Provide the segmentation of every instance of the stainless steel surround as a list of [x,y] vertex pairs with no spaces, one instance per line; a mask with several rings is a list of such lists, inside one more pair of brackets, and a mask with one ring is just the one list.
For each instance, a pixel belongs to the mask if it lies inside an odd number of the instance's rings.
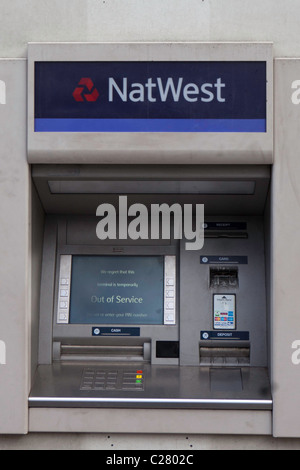
[[[269,390],[269,383],[267,373],[264,368],[230,368],[225,370],[221,368],[161,366],[140,363],[122,366],[119,362],[106,365],[99,364],[98,368],[104,373],[133,374],[138,371],[143,378],[143,385],[134,391],[132,385],[127,389],[122,385],[117,385],[112,377],[110,390],[106,385],[97,389],[84,390],[82,386],[82,376],[87,365],[77,364],[55,364],[51,366],[39,366],[35,384],[30,395],[29,403],[31,407],[106,407],[163,408],[230,409],[247,409],[268,410],[272,408],[272,400]],[[98,367],[92,364],[91,369]]]

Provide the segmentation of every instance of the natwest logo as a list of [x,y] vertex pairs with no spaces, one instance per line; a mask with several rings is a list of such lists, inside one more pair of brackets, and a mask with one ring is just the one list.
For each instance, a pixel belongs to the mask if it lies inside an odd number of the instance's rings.
[[151,77],[147,78],[145,82],[141,83],[135,81],[135,83],[130,83],[127,77],[123,77],[122,82],[117,82],[113,77],[109,77],[108,84],[108,101],[112,103],[116,99],[120,99],[124,102],[130,101],[133,102],[176,102],[185,101],[191,103],[200,101],[203,102],[211,102],[215,100],[219,102],[225,102],[226,100],[222,93],[226,85],[221,78],[217,78],[215,82],[203,83],[197,83],[185,81],[183,77],[176,78],[168,77],[164,80],[160,77],[155,78]]
[[[73,96],[76,101],[81,102],[86,101],[90,102],[94,102],[98,99],[99,95],[99,93],[93,82],[91,78],[85,77],[80,80],[77,87],[76,88],[73,93]],[[86,91],[88,92],[83,92]]]

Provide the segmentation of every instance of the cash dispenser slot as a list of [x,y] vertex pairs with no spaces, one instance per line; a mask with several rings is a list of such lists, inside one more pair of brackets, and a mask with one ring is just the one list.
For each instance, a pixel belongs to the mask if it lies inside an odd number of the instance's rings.
[[84,345],[68,344],[54,343],[53,348],[54,361],[72,362],[85,361],[123,361],[121,362],[149,361],[150,359],[151,343],[146,343],[139,345]]

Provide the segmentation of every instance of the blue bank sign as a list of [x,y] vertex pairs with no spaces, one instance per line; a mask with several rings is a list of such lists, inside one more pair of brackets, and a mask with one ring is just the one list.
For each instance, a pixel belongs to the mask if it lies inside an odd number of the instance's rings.
[[35,62],[35,132],[266,132],[266,61],[226,62],[159,62]]

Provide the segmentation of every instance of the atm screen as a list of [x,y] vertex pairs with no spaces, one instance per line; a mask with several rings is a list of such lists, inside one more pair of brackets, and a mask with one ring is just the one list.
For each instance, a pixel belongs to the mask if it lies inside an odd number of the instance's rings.
[[91,256],[73,255],[72,260],[71,288],[70,293],[70,314],[69,323],[74,324],[119,324],[160,325],[164,323],[164,256],[101,256],[95,255]]

